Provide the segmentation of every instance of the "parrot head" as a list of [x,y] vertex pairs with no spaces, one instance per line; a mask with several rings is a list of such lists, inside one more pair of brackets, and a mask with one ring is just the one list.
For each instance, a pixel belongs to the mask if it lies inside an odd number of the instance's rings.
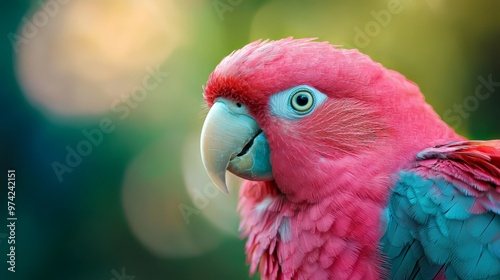
[[[415,149],[428,144],[424,137],[432,132],[453,134],[436,116],[430,106],[426,105],[418,87],[398,73],[383,67],[358,51],[339,48],[324,42],[316,42],[311,39],[296,39],[289,38],[276,41],[255,41],[224,58],[211,74],[204,88],[204,98],[210,108],[202,129],[201,142],[202,159],[208,175],[221,191],[228,193],[225,176],[227,170],[246,180],[274,181],[277,188],[291,200],[316,201],[333,193],[337,187],[345,186],[344,181],[359,180],[364,176],[373,176],[376,172],[374,161],[384,162],[383,166],[394,166],[409,149]],[[336,183],[326,189],[327,181],[334,177]]]

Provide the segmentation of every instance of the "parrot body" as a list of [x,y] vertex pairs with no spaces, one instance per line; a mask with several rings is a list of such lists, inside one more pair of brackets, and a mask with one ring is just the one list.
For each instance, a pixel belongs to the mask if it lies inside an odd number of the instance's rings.
[[251,273],[259,271],[263,279],[436,279],[500,279],[500,141],[467,141],[446,125],[425,101],[418,87],[399,73],[387,69],[355,50],[340,49],[323,42],[313,42],[309,39],[288,39],[276,41],[254,42],[225,58],[212,73],[204,90],[204,97],[211,108],[202,132],[202,155],[207,171],[216,184],[225,192],[225,169],[246,179],[240,190],[239,210],[242,216],[241,229],[247,239],[246,251]]

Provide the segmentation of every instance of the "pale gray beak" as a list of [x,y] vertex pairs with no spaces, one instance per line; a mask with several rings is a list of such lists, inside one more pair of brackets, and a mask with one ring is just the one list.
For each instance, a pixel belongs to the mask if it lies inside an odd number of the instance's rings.
[[243,105],[238,106],[232,102],[219,97],[212,106],[205,120],[201,134],[201,149],[202,161],[209,176],[218,188],[224,193],[228,193],[225,174],[227,170],[240,177],[249,180],[264,181],[273,180],[272,169],[270,162],[270,149],[266,138],[263,132],[257,123],[248,113]]

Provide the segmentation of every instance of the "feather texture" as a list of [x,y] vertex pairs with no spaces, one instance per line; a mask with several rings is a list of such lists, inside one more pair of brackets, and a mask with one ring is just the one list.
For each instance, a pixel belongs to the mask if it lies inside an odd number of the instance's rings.
[[424,150],[418,154],[415,166],[400,172],[399,177],[388,205],[389,220],[386,232],[382,239],[383,249],[388,258],[392,260],[391,267],[391,279],[432,279],[444,271],[447,279],[500,279],[500,251],[497,244],[500,243],[500,141],[461,141],[438,146]]
[[[338,279],[378,279],[383,272],[382,267],[383,261],[378,253],[379,249],[377,244],[380,237],[379,233],[370,229],[378,227],[379,220],[377,215],[367,215],[364,210],[369,209],[371,213],[377,213],[382,210],[380,205],[372,201],[362,199],[351,193],[337,196],[336,199],[326,200],[316,204],[302,203],[292,203],[282,194],[276,191],[276,187],[273,182],[261,182],[245,181],[240,192],[239,210],[242,215],[241,229],[244,237],[247,237],[246,250],[251,274],[259,270],[263,279],[332,279],[332,274]],[[346,207],[343,201],[355,201]]]

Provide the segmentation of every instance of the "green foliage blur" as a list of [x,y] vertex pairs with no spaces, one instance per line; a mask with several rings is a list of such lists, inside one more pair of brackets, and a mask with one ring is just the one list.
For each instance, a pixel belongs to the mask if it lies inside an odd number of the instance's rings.
[[226,196],[215,192],[199,163],[198,139],[206,110],[202,96],[202,88],[212,70],[225,55],[257,39],[292,37],[312,37],[348,48],[357,48],[385,66],[400,72],[419,85],[427,100],[446,121],[464,136],[475,139],[500,139],[500,30],[500,1],[430,0],[421,1],[403,0],[352,1],[242,0],[65,0],[35,1],[2,1],[0,33],[0,122],[1,126],[0,165],[2,175],[10,169],[16,169],[16,244],[15,273],[8,271],[7,190],[5,182],[0,190],[0,279],[129,279],[248,279],[249,275],[244,253],[244,242],[238,235],[238,217],[236,213],[237,181],[233,182],[232,195]]

